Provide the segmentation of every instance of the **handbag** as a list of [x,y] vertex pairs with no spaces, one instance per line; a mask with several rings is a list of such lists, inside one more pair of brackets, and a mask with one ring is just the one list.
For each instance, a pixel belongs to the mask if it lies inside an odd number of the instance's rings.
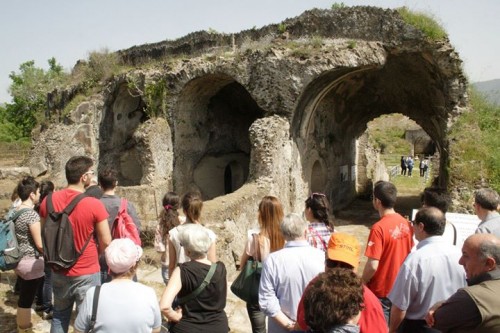
[[239,298],[250,304],[258,304],[258,293],[259,287],[262,268],[262,263],[260,260],[260,254],[259,243],[257,234],[252,234],[256,250],[256,257],[249,257],[245,265],[238,276],[231,285],[230,289]]

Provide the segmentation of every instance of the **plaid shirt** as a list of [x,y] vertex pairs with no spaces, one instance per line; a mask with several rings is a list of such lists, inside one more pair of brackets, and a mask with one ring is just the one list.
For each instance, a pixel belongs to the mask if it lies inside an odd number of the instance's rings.
[[331,230],[322,222],[312,222],[308,224],[307,240],[310,245],[321,250],[326,251],[328,242],[331,234]]

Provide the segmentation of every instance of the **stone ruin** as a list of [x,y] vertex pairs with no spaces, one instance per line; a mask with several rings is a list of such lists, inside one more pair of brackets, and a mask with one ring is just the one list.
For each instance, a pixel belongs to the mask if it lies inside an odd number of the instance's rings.
[[33,175],[48,177],[64,187],[64,165],[70,156],[83,154],[94,157],[99,168],[110,165],[120,171],[119,193],[135,203],[145,229],[156,225],[163,194],[172,190],[180,194],[193,189],[199,190],[205,199],[202,221],[218,235],[217,253],[231,271],[244,246],[247,227],[256,224],[258,203],[265,194],[280,197],[286,212],[302,212],[304,199],[312,192],[326,192],[334,211],[341,210],[357,196],[371,190],[372,183],[385,176],[377,155],[368,145],[365,132],[369,121],[385,114],[400,113],[415,121],[430,137],[440,155],[439,173],[441,184],[447,186],[450,145],[446,134],[457,115],[468,110],[467,83],[461,68],[461,61],[448,40],[432,41],[419,30],[405,23],[397,11],[370,7],[353,7],[334,10],[313,9],[281,23],[231,34],[195,32],[177,40],[137,46],[117,52],[122,61],[133,69],[107,80],[97,92],[62,116],[62,111],[79,92],[79,86],[49,95],[47,118],[52,122],[34,134],[34,145],[27,163]]

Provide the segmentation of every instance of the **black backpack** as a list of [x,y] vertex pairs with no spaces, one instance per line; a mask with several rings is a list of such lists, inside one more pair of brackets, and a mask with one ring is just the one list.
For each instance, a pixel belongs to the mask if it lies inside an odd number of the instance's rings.
[[78,203],[88,195],[84,193],[77,195],[62,212],[55,212],[52,201],[52,192],[47,197],[46,206],[47,210],[47,214],[42,233],[42,237],[45,263],[49,265],[54,270],[68,269],[73,266],[84,251],[88,244],[91,238],[93,233],[90,234],[80,252],[75,247],[73,228],[69,219],[69,216]]

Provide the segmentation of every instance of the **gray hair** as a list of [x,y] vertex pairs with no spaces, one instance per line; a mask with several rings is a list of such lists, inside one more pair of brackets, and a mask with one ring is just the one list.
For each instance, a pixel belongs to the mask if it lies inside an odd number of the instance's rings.
[[300,215],[295,213],[287,214],[281,224],[281,231],[286,241],[294,240],[299,238],[304,237],[304,233],[307,228],[307,223]]
[[497,210],[500,201],[498,193],[492,189],[488,188],[484,188],[477,190],[475,193],[475,203],[479,204],[484,209],[492,211]]
[[478,253],[479,256],[484,259],[491,258],[495,260],[497,266],[500,266],[500,242],[498,238],[494,238],[490,237],[491,238],[487,238],[483,239],[479,246]]
[[179,229],[179,240],[184,249],[187,256],[192,259],[200,259],[206,257],[209,249],[212,244],[212,241],[206,228],[199,224],[193,223],[188,223],[178,227]]

